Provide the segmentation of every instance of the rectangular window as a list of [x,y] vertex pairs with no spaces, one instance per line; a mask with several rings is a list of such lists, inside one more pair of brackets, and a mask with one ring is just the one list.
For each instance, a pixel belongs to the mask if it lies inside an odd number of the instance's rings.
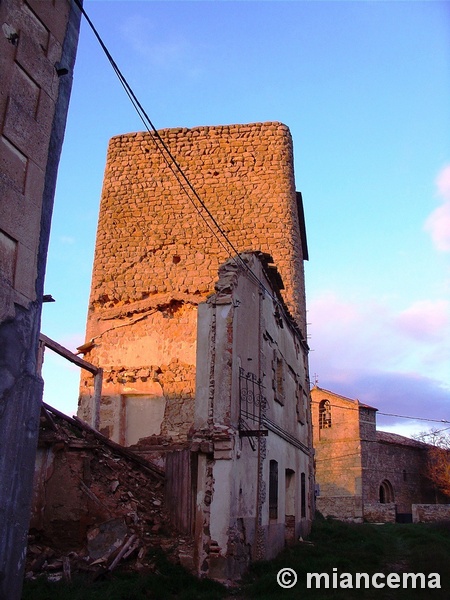
[[272,367],[273,375],[273,385],[275,400],[282,405],[284,405],[285,395],[285,384],[283,359],[274,351],[273,368]]
[[274,460],[270,460],[269,469],[269,520],[278,520],[278,462]]
[[304,472],[302,472],[301,475],[301,518],[306,517],[306,477]]
[[303,426],[306,422],[306,417],[305,406],[306,396],[303,391],[302,385],[297,385],[296,396],[296,407],[297,419]]
[[291,469],[286,469],[285,472],[285,512],[286,516],[295,516],[295,485],[296,487],[295,478],[295,472]]

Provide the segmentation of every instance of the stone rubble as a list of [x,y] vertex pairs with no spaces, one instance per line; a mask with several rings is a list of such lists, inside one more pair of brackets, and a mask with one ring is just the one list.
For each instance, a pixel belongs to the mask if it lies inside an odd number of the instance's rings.
[[160,469],[127,449],[115,444],[77,419],[70,418],[44,404],[41,420],[35,488],[35,496],[29,538],[25,578],[32,579],[44,574],[49,580],[70,579],[74,573],[84,573],[96,578],[118,566],[135,571],[154,569],[153,552],[161,550],[166,553],[169,559],[189,566],[190,561],[185,558],[193,555],[190,542],[170,527],[164,499],[164,474]]

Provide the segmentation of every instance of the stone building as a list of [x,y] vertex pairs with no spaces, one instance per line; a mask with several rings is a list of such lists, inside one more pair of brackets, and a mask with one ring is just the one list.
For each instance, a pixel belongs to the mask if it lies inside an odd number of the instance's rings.
[[79,30],[80,12],[71,1],[45,2],[33,0],[1,0],[0,5],[0,342],[0,534],[0,598],[9,600],[20,597],[21,583],[28,523],[43,381],[36,373],[36,366],[45,268],[57,170],[64,132]]
[[245,254],[240,256],[262,284],[254,282],[233,258],[221,267],[215,294],[199,306],[198,319],[197,380],[194,427],[190,449],[197,451],[196,464],[198,496],[194,506],[196,523],[195,531],[198,565],[207,565],[208,576],[233,579],[240,576],[252,559],[269,559],[309,530],[313,511],[312,494],[314,476],[312,467],[311,424],[309,412],[309,395],[305,384],[308,368],[303,340],[294,323],[290,318],[271,278],[276,274],[266,257],[255,254]]
[[[109,145],[101,203],[85,344],[80,349],[89,361],[104,368],[101,406],[95,407],[92,378],[82,376],[78,416],[94,424],[98,419],[101,432],[122,445],[136,445],[166,468],[167,486],[176,485],[171,497],[183,497],[184,528],[198,537],[197,572],[221,578],[236,577],[252,557],[267,557],[310,523],[312,506],[310,494],[312,483],[304,280],[303,261],[308,258],[301,195],[295,191],[292,142],[287,126],[273,122],[128,134],[113,138]],[[272,426],[250,425],[244,434],[238,385],[245,383],[261,387],[256,395],[273,402],[266,419]],[[229,333],[217,349],[212,344],[219,325]],[[273,507],[269,517],[268,483],[272,472]],[[230,283],[222,269],[233,270],[229,263],[239,266]],[[288,528],[281,504],[289,497],[289,523]],[[259,298],[267,295],[264,311],[259,309]],[[221,472],[230,487],[220,488]],[[244,312],[249,319],[247,327],[239,317]],[[180,472],[185,473],[179,486],[176,474]],[[248,479],[237,477],[239,469]],[[220,497],[229,499],[217,505]]]
[[376,430],[376,409],[360,402],[315,386],[311,391],[313,431],[316,469],[316,507],[322,514],[353,521],[408,521],[412,520],[413,504],[435,504],[449,500],[435,490],[426,474],[428,445],[396,434]]

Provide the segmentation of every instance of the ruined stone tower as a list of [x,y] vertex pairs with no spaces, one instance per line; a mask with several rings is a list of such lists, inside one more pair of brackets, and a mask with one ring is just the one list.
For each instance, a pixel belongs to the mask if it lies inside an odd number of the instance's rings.
[[[197,306],[213,293],[219,266],[234,254],[200,203],[180,178],[166,160],[166,155],[155,135],[150,133],[133,133],[115,137],[110,141],[101,202],[84,352],[87,360],[104,368],[104,376],[99,430],[126,446],[151,435],[184,442],[193,423],[196,365]],[[303,259],[307,259],[301,196],[295,192],[292,140],[288,128],[280,122],[163,130],[158,133],[186,176],[237,252],[258,251],[271,255],[284,283],[283,299],[303,337],[306,333]],[[79,416],[92,422],[93,381],[83,374],[80,391]]]

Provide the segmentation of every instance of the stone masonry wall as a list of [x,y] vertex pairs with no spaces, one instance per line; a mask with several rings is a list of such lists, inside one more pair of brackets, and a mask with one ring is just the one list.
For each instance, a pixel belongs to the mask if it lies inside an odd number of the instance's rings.
[[[85,359],[102,366],[105,372],[102,426],[117,442],[121,438],[119,408],[122,394],[145,394],[148,382],[160,384],[166,408],[159,432],[178,440],[185,439],[193,419],[197,313],[197,306],[213,291],[219,268],[230,256],[214,224],[193,194],[190,201],[175,175],[155,143],[155,134],[132,133],[115,137],[110,141],[101,202],[86,337],[94,343],[85,353]],[[302,247],[294,180],[292,140],[288,128],[279,122],[163,130],[159,134],[193,186],[237,251],[261,251],[271,254],[283,279],[285,289],[281,292],[289,309],[304,335],[306,330]],[[92,381],[82,377],[79,415],[90,421]],[[111,380],[111,373],[128,372],[127,385]],[[140,372],[157,372],[157,377],[142,379]]]
[[424,476],[426,464],[426,453],[423,449],[410,446],[403,446],[379,442],[366,444],[363,451],[364,473],[364,479],[363,496],[365,504],[379,502],[379,492],[381,483],[386,479],[391,484],[398,513],[411,513],[411,506],[414,501],[434,502],[434,494],[428,481]]
[[58,165],[62,146],[71,88],[81,14],[72,1],[0,0],[0,328],[0,549],[0,599],[16,600],[20,598],[33,478],[43,381],[36,371],[46,261]]
[[376,503],[371,504],[366,502],[364,505],[364,521],[372,523],[396,523],[396,507],[395,503],[388,503],[384,504]]
[[353,496],[321,496],[316,498],[316,509],[325,517],[333,517],[343,521],[354,522],[363,522],[363,509],[361,496]]
[[413,522],[429,522],[450,521],[450,504],[413,504],[412,507]]
[[[197,295],[213,292],[219,266],[229,257],[192,205],[155,144],[155,136],[148,133],[133,133],[115,137],[110,141],[101,204],[91,295],[91,310],[107,308],[147,299],[152,295],[166,292]],[[284,297],[294,317],[302,319],[303,283],[302,259],[295,191],[292,142],[288,128],[280,123],[162,130],[160,135],[207,206],[238,251],[261,250],[272,255],[286,287]]]
[[[313,443],[315,450],[316,474],[316,481],[320,487],[320,502],[325,498],[346,498],[351,497],[360,498],[362,493],[361,487],[362,483],[361,446],[359,423],[359,405],[357,401],[352,401],[326,390],[314,386],[311,392],[311,408],[313,428]],[[323,400],[330,402],[331,420],[329,427],[321,428],[319,424],[319,410],[320,404]],[[338,515],[338,511],[330,514]]]

